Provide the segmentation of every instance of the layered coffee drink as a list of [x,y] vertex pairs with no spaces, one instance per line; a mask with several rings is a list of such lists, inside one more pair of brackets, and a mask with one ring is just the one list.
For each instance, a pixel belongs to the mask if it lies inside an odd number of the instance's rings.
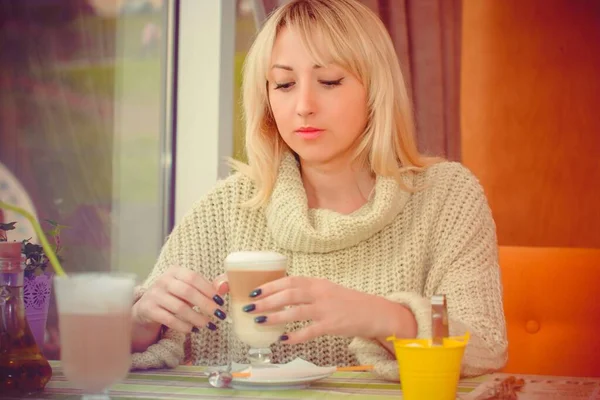
[[[250,297],[250,293],[264,284],[286,276],[287,259],[284,255],[273,252],[251,251],[253,252],[238,252],[230,254],[225,261],[225,268],[229,283],[230,293],[230,304],[229,315],[233,322],[234,332],[240,340],[251,347],[251,354],[266,354],[271,353],[268,349],[270,345],[278,341],[280,336],[285,332],[285,324],[274,326],[267,326],[256,323],[254,318],[259,314],[251,314],[243,311],[244,306],[254,302],[254,299]],[[269,313],[260,313],[268,318]]]

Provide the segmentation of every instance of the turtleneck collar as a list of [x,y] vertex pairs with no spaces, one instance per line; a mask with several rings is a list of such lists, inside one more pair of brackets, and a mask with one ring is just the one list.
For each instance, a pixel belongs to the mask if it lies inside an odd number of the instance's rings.
[[[338,250],[353,246],[375,234],[393,221],[403,208],[411,194],[401,188],[393,178],[377,176],[374,191],[367,203],[357,210],[347,215],[324,209],[309,209],[298,163],[292,154],[286,153],[282,161],[271,198],[265,209],[268,227],[277,245],[284,249],[297,252],[324,253]],[[407,184],[412,185],[412,176],[408,173],[405,179]]]

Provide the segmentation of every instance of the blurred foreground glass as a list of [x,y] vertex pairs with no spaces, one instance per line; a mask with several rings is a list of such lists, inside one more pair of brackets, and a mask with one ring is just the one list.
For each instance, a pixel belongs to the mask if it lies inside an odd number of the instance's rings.
[[108,388],[127,376],[131,363],[131,309],[133,302],[134,275],[114,273],[83,273],[65,277],[55,277],[55,286],[59,321],[61,348],[61,362],[64,373],[68,380],[84,390],[83,399],[108,399]]
[[253,302],[250,293],[264,284],[286,276],[287,258],[283,255],[272,252],[249,251],[232,253],[225,259],[225,267],[230,289],[230,305],[229,314],[233,322],[233,330],[238,338],[244,343],[250,346],[248,357],[252,364],[269,364],[271,360],[271,354],[270,345],[278,341],[280,337],[285,331],[285,325],[264,326],[254,321],[257,316],[243,311],[243,307]]

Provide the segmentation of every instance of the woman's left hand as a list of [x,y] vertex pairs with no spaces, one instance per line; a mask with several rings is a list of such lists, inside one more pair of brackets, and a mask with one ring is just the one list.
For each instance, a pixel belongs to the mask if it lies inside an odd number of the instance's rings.
[[302,277],[286,277],[265,284],[253,291],[248,305],[244,306],[244,311],[256,315],[255,322],[266,325],[276,325],[298,321],[312,320],[312,324],[298,331],[288,333],[281,338],[286,342],[292,344],[304,342],[323,335],[334,335],[350,337],[358,336],[368,338],[377,338],[388,334],[390,315],[386,315],[381,308],[387,306],[389,301],[381,297],[346,288],[325,279]]

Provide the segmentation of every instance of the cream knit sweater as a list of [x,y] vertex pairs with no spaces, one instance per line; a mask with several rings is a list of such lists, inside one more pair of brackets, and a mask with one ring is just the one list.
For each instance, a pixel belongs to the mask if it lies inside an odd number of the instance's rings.
[[[177,265],[189,268],[212,280],[223,272],[223,261],[229,252],[245,250],[273,250],[289,256],[289,274],[324,278],[346,287],[382,296],[411,308],[418,322],[418,337],[431,337],[430,296],[443,293],[447,295],[451,336],[470,331],[471,338],[463,360],[462,375],[482,374],[502,367],[507,359],[507,345],[494,223],[483,191],[475,177],[460,164],[444,162],[405,176],[406,184],[425,188],[412,194],[402,190],[392,178],[378,177],[370,201],[349,216],[322,209],[309,209],[295,157],[288,155],[283,160],[270,203],[258,211],[239,206],[256,191],[252,181],[238,173],[218,183],[215,189],[199,201],[170,235],[150,276],[137,290],[137,298],[170,266]],[[386,379],[399,380],[395,357],[376,342],[360,338],[325,336],[303,344],[289,345],[280,342],[272,346],[275,362],[287,362],[298,356],[320,365],[374,364],[376,373]],[[198,334],[191,334],[191,358],[199,365],[224,365],[231,353],[236,361],[244,362],[247,348],[235,338],[229,339],[229,324],[217,321],[217,332],[202,328]],[[159,341],[144,352],[133,354],[133,369],[175,367],[183,360],[185,336],[167,328]],[[299,322],[287,327],[292,331],[307,323]],[[373,318],[390,318],[378,315],[375,309]]]

